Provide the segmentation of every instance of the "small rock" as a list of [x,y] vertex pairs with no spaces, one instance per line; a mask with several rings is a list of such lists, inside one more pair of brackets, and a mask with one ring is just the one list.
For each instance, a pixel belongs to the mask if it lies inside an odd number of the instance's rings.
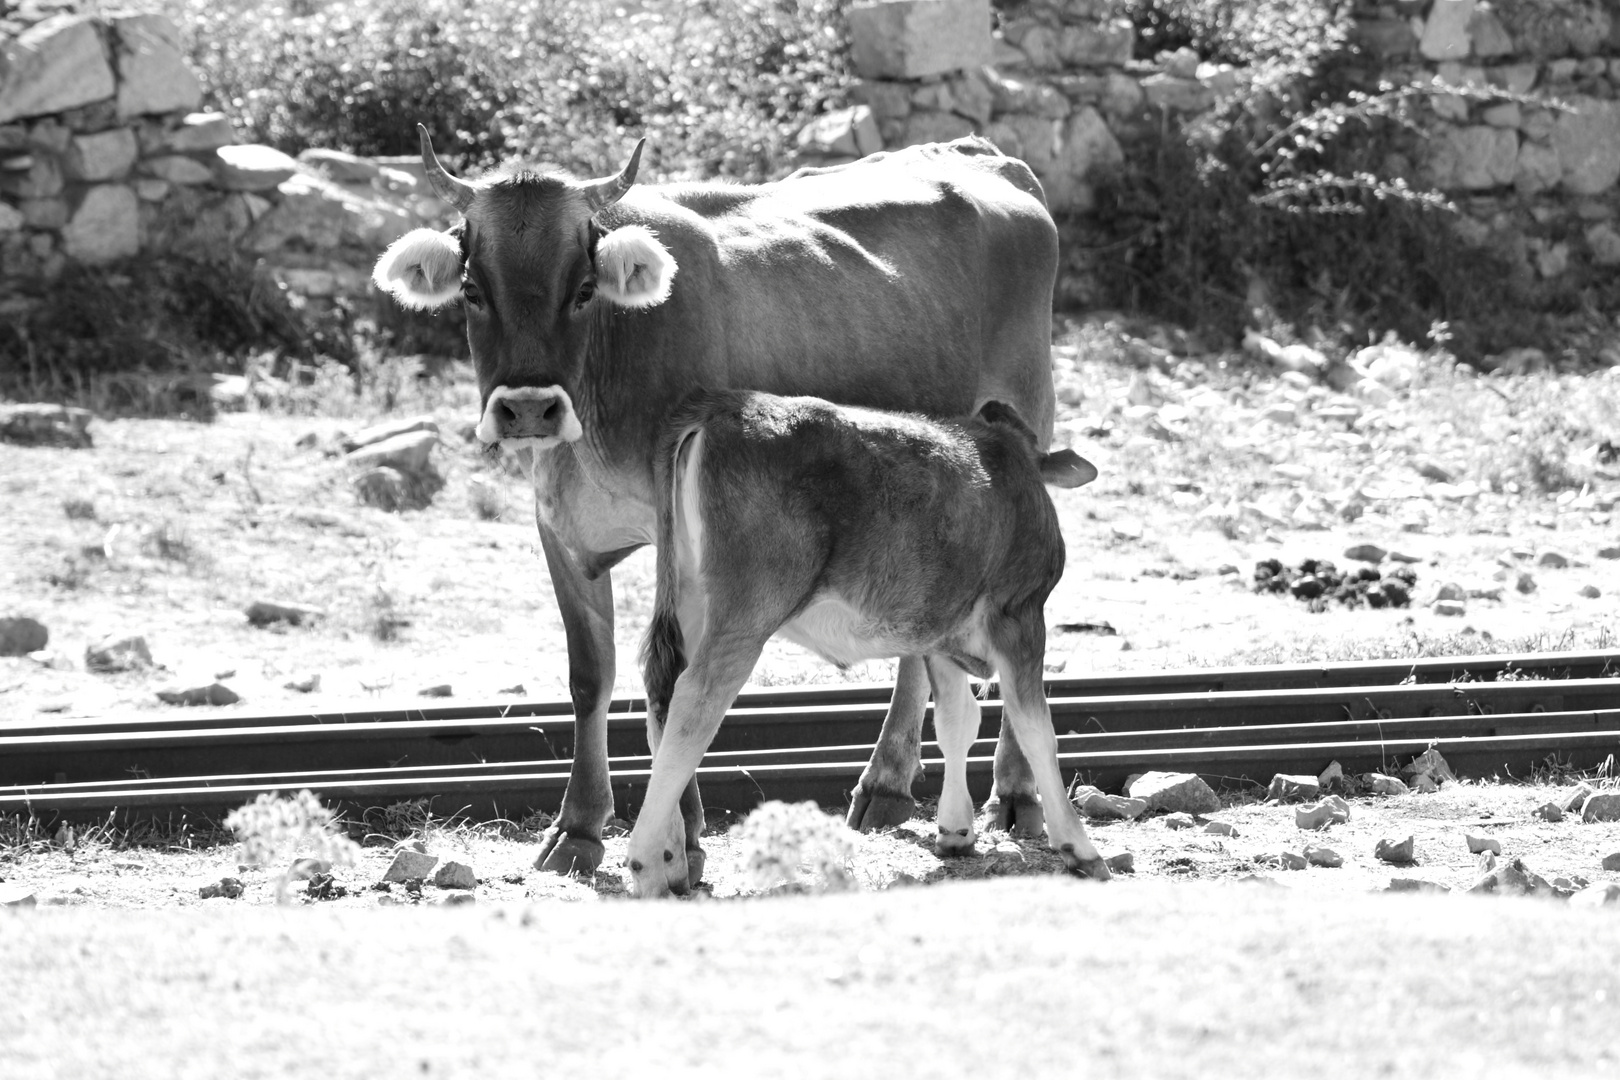
[[1205,827],[1204,832],[1211,834],[1220,835],[1230,838],[1235,838],[1239,836],[1238,830],[1230,823],[1218,821],[1211,821]]
[[1343,788],[1345,783],[1345,775],[1341,764],[1335,760],[1317,776],[1317,780],[1321,790],[1329,791]]
[[1588,584],[1582,587],[1578,592],[1583,598],[1592,599],[1598,599],[1602,595],[1601,591],[1597,586]]
[[1156,771],[1143,774],[1128,785],[1126,793],[1129,797],[1146,800],[1149,811],[1183,812],[1190,814],[1210,813],[1220,810],[1220,800],[1208,784],[1195,774],[1160,772]]
[[1386,550],[1375,544],[1365,543],[1350,546],[1344,550],[1344,558],[1376,564],[1381,563],[1388,554]]
[[1408,778],[1418,775],[1427,774],[1433,777],[1436,782],[1456,782],[1456,777],[1438,750],[1431,748],[1418,756],[1401,770],[1401,775]]
[[216,681],[207,684],[189,687],[161,689],[156,692],[157,699],[167,704],[183,706],[222,706],[236,703],[241,700],[240,695],[222,683]]
[[1601,822],[1620,821],[1620,792],[1605,792],[1592,795],[1586,799],[1581,812],[1582,822]]
[[1256,856],[1256,862],[1265,865],[1278,867],[1285,870],[1305,870],[1308,864],[1306,858],[1302,855],[1291,851],[1284,850],[1276,852],[1269,852]]
[[404,882],[419,881],[427,877],[439,860],[437,856],[427,854],[408,848],[396,850],[394,860],[384,875],[382,880]]
[[322,872],[316,874],[309,878],[306,888],[306,894],[316,901],[328,901],[343,898],[349,893],[347,887],[337,883],[331,874]]
[[1190,829],[1195,826],[1195,822],[1191,815],[1184,812],[1173,812],[1166,815],[1162,820],[1164,827],[1174,830]]
[[1397,778],[1378,773],[1367,773],[1361,777],[1362,782],[1370,793],[1388,796],[1397,796],[1409,794],[1409,788],[1404,782]]
[[1304,851],[1304,855],[1307,862],[1312,865],[1328,868],[1337,868],[1342,867],[1344,861],[1342,856],[1329,847],[1314,845],[1307,845]]
[[402,433],[377,442],[363,445],[350,452],[345,459],[350,464],[363,469],[387,467],[408,473],[420,473],[428,467],[432,451],[439,442],[437,432],[424,430]]
[[1534,576],[1527,572],[1521,572],[1516,576],[1515,583],[1515,587],[1516,591],[1522,594],[1528,594],[1536,591],[1537,586]]
[[523,696],[527,694],[526,685],[519,683],[512,686],[500,689],[496,691],[499,694],[503,694]]
[[1620,872],[1620,850],[1603,857],[1600,866],[1604,871],[1615,872]]
[[294,861],[288,871],[288,881],[307,881],[318,875],[330,873],[331,866],[327,861],[314,858],[301,858]]
[[250,604],[244,611],[251,626],[260,627],[283,622],[293,626],[300,626],[306,622],[325,616],[325,611],[319,607],[284,601],[260,600]]
[[199,888],[199,897],[203,899],[220,898],[235,899],[240,897],[243,892],[243,886],[239,879],[232,877],[223,877],[217,881],[206,884]]
[[47,648],[49,633],[44,624],[35,619],[27,617],[0,618],[0,656],[21,656]]
[[1610,905],[1620,905],[1620,883],[1611,882],[1594,884],[1578,891],[1569,898],[1570,905],[1577,907],[1596,907]]
[[0,442],[26,446],[51,446],[75,449],[90,448],[93,444],[87,428],[94,415],[85,409],[48,404],[24,404],[0,405]]
[[1449,617],[1461,617],[1466,615],[1467,609],[1465,602],[1454,600],[1436,600],[1431,607],[1432,613],[1438,616]]
[[1105,862],[1111,872],[1121,874],[1134,874],[1134,855],[1129,852],[1121,852],[1116,854],[1106,857]]
[[228,145],[215,148],[214,173],[218,185],[230,191],[266,191],[276,187],[292,177],[297,170],[296,160],[267,145]]
[[472,889],[477,887],[477,878],[472,868],[465,864],[449,860],[438,867],[433,879],[434,885],[440,888],[453,889]]
[[1415,564],[1422,561],[1422,557],[1405,552],[1395,551],[1391,551],[1388,556],[1391,561],[1407,564]]
[[1094,788],[1077,791],[1074,799],[1077,809],[1087,817],[1106,820],[1135,820],[1147,812],[1147,804],[1145,800],[1106,794]]
[[1351,818],[1349,804],[1340,796],[1329,796],[1315,805],[1296,809],[1295,822],[1297,828],[1305,830],[1322,830],[1333,824],[1345,823]]
[[1416,878],[1392,878],[1384,891],[1398,893],[1428,893],[1443,894],[1451,891],[1448,886],[1438,883]]
[[113,635],[87,647],[85,655],[85,670],[100,673],[112,673],[149,668],[154,662],[144,637],[137,635],[123,636]]
[[1468,598],[1468,591],[1461,585],[1455,582],[1447,582],[1440,585],[1436,595],[1438,600],[1464,600]]
[[1522,860],[1518,858],[1499,864],[1488,854],[1485,859],[1491,861],[1485,868],[1486,872],[1468,889],[1472,893],[1493,893],[1554,896],[1556,892],[1551,884],[1525,866]]
[[453,689],[451,684],[437,684],[422,689],[418,691],[418,696],[438,698],[447,698],[453,696]]
[[1531,815],[1545,821],[1555,823],[1561,821],[1565,815],[1563,810],[1555,803],[1549,802],[1540,806],[1533,811]]
[[1546,568],[1561,569],[1566,568],[1571,564],[1568,556],[1556,550],[1546,550],[1539,555],[1536,561],[1539,566]]
[[1600,548],[1597,553],[1600,558],[1613,560],[1614,559],[1620,559],[1620,545]]
[[1268,788],[1267,798],[1286,803],[1311,800],[1317,798],[1320,793],[1320,783],[1315,776],[1275,774]]
[[0,883],[0,907],[33,907],[37,905],[37,898],[35,890],[30,887],[18,884]]
[[426,414],[377,424],[364,429],[352,436],[341,438],[340,443],[341,449],[347,454],[360,448],[373,445],[403,435],[427,431],[437,436],[440,430],[436,420]]
[[377,897],[377,906],[399,906],[400,902],[393,896],[384,894]]
[[291,680],[283,684],[283,688],[300,693],[313,693],[319,690],[321,685],[321,675],[317,673],[312,673],[300,679]]
[[1572,791],[1557,801],[1560,808],[1567,814],[1579,812],[1587,799],[1597,791],[1592,786],[1582,781]]
[[457,906],[472,905],[476,903],[476,898],[472,895],[468,893],[458,893],[445,898],[443,902],[443,906]]
[[1429,773],[1419,773],[1411,778],[1410,790],[1420,794],[1427,794],[1439,791],[1439,786]]
[[1489,853],[1493,855],[1500,855],[1502,851],[1501,843],[1496,838],[1465,834],[1465,839],[1469,852],[1473,854]]
[[1380,839],[1376,844],[1374,853],[1377,858],[1384,862],[1401,865],[1413,863],[1415,859],[1415,836],[1409,835],[1403,839],[1395,840],[1388,838]]

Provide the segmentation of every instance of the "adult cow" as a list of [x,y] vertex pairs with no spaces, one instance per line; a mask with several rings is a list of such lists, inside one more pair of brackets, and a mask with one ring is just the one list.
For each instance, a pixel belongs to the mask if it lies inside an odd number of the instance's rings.
[[[585,182],[510,166],[476,183],[453,178],[439,163],[425,129],[420,130],[424,167],[435,192],[463,215],[448,231],[417,229],[394,243],[378,261],[373,280],[408,308],[429,309],[462,300],[483,406],[476,434],[486,444],[531,451],[538,528],[566,633],[577,736],[569,784],[536,866],[560,872],[589,872],[602,858],[601,828],[614,810],[607,763],[606,712],[616,672],[610,568],[635,549],[655,541],[654,452],[666,413],[695,387],[818,396],[845,404],[947,417],[971,414],[993,400],[1012,407],[1048,446],[1055,412],[1050,369],[1050,308],[1058,237],[1037,181],[1027,167],[977,137],[877,154],[848,165],[808,169],[765,185],[692,184],[633,187],[644,139],[619,175]],[[908,819],[928,685],[921,658],[904,658],[877,748],[854,793],[850,823],[869,828]],[[992,802],[999,824],[1038,834],[1044,823],[1030,769],[1005,727],[998,746]],[[681,800],[692,881],[702,874],[702,811],[694,782]]]

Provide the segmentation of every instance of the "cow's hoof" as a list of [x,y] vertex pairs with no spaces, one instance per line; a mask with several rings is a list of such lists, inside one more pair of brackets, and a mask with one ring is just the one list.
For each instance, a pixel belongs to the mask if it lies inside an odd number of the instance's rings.
[[852,794],[852,801],[846,821],[848,827],[863,832],[896,826],[912,820],[916,815],[916,802],[911,796],[880,793],[869,795],[857,788]]
[[706,855],[700,846],[694,845],[686,849],[687,871],[687,881],[689,889],[695,889],[701,882],[706,862]]
[[1037,797],[1031,796],[998,797],[987,802],[984,809],[988,819],[995,827],[1020,837],[1040,837],[1044,831],[1044,813]]
[[938,830],[936,838],[936,853],[941,857],[955,857],[969,855],[974,852],[976,836],[972,828],[949,830],[942,827]]
[[1065,844],[1058,851],[1063,859],[1067,870],[1079,876],[1100,881],[1111,880],[1113,875],[1105,858],[1098,854],[1090,858],[1081,858],[1075,851],[1073,845]]
[[586,836],[573,836],[554,826],[543,834],[540,853],[535,862],[534,868],[563,875],[588,879],[594,875],[604,858],[604,846],[599,839]]

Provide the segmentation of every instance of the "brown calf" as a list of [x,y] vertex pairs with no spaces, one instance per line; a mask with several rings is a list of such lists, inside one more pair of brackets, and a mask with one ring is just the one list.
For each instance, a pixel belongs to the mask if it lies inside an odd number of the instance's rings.
[[694,773],[729,707],[771,637],[778,633],[842,666],[881,656],[924,655],[934,695],[936,732],[946,764],[936,843],[942,854],[971,851],[975,836],[964,762],[979,729],[979,707],[968,680],[999,671],[1007,719],[1036,777],[1051,843],[1070,868],[1101,879],[1110,875],[1064,792],[1043,684],[1044,602],[1061,577],[1065,549],[1046,483],[1073,488],[1094,479],[1097,470],[1069,450],[1040,455],[1033,433],[1012,410],[992,401],[971,419],[943,422],[755,392],[725,391],[693,394],[674,415],[657,459],[658,565],[656,605],[643,650],[653,768],[645,801],[631,836],[628,859],[638,895],[655,896],[689,888],[688,839],[680,810],[682,795],[695,800]]

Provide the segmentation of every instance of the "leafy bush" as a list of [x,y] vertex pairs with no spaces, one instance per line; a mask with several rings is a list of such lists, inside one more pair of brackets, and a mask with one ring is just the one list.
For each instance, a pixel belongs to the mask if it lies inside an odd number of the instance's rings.
[[590,175],[619,169],[634,138],[649,136],[648,168],[670,176],[761,179],[787,169],[789,140],[810,115],[840,95],[847,76],[841,6],[834,0],[653,0],[631,13],[605,0],[361,0],[342,4],[295,0],[289,9],[267,3],[224,7],[203,0],[167,0],[213,101],[237,118],[250,138],[293,152],[314,145],[371,155],[415,153],[417,121],[426,124],[440,149],[479,166],[513,155]]

